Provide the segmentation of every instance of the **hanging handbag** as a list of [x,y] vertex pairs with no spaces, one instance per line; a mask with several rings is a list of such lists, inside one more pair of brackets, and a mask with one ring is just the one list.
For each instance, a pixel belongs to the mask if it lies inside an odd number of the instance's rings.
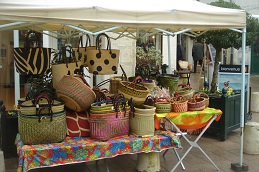
[[84,66],[88,66],[87,61],[87,51],[91,50],[95,50],[96,48],[95,46],[91,46],[91,40],[89,35],[87,33],[86,36],[86,41],[84,46],[83,43],[83,36],[80,36],[79,39],[78,47],[73,49],[75,50],[74,51],[78,53],[75,53],[77,59],[81,59],[82,63],[83,61]]
[[[76,56],[74,55],[78,53],[75,53],[70,45],[66,45],[68,46],[63,47],[63,54],[58,64],[53,64],[51,65],[52,71],[53,80],[52,78],[53,86],[55,89],[57,85],[64,75],[68,75],[78,73],[83,73],[83,66],[84,68],[83,62],[79,61],[76,57]],[[67,58],[66,55],[66,54],[69,54]]]
[[[115,49],[111,49],[111,42],[109,36],[104,33],[102,33],[98,35],[96,39],[96,49],[87,51],[87,62],[86,62],[89,68],[89,72],[98,75],[104,75],[117,74],[118,69],[119,57],[120,50]],[[105,49],[101,49],[100,46],[101,41],[100,40],[101,36],[105,36],[106,39],[107,37],[107,48]]]
[[[25,46],[24,48],[18,47],[20,48],[14,48],[14,57],[16,69],[19,74],[24,75],[37,75],[45,73],[50,67],[51,49],[52,48],[44,48],[41,46],[41,42],[38,33],[35,33],[33,31],[29,31],[26,36],[25,39]],[[34,33],[35,34],[35,39],[36,37],[35,44],[39,47],[31,47],[32,42],[33,43],[30,39],[29,41],[29,36]]]

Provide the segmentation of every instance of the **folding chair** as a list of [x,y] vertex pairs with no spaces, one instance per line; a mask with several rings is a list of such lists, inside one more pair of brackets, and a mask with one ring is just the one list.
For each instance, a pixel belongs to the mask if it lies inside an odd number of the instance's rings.
[[[180,159],[180,157],[176,150],[174,148],[174,151],[179,161],[177,163],[173,168],[171,171],[171,172],[175,171],[175,169],[179,166],[177,165],[181,164],[184,170],[185,168],[182,162],[183,160],[188,154],[193,147],[198,148],[205,156],[213,165],[217,170],[218,171],[220,170],[217,166],[210,158],[201,147],[197,144],[198,141],[211,124],[219,115],[217,114],[215,114],[209,121],[207,124],[200,133],[197,138],[193,141],[189,140],[185,135],[187,134],[183,132],[182,132],[180,128],[173,122],[171,120],[169,117],[165,117],[165,118],[173,127],[176,131],[178,133],[187,141],[190,146],[188,149]],[[165,151],[163,155],[165,155],[167,151]]]

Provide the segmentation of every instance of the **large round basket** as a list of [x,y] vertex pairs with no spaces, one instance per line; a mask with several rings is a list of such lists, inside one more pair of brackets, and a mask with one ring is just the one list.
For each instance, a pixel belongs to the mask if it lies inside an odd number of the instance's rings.
[[177,75],[167,74],[163,74],[165,75],[158,75],[157,78],[158,84],[165,88],[169,89],[171,95],[172,94],[177,90],[177,89],[179,78],[179,76]]
[[58,83],[56,87],[56,91],[57,97],[64,101],[66,107],[77,112],[81,112],[87,110],[95,100],[96,98],[96,94],[81,76],[75,76],[64,76]]
[[118,92],[119,94],[123,94],[125,98],[129,100],[130,99],[132,98],[135,104],[138,105],[143,104],[145,102],[146,98],[149,93],[149,89],[143,85],[133,83],[133,82],[124,81],[120,81],[119,87],[118,88]]

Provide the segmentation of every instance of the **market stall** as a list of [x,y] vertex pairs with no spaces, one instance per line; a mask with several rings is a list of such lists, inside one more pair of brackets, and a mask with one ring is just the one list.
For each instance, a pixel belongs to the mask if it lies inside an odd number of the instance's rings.
[[[144,1],[140,1],[136,4],[129,1],[122,3],[116,0],[108,1],[101,0],[91,1],[84,1],[83,5],[81,1],[63,1],[62,3],[50,0],[38,1],[27,1],[19,0],[10,2],[3,0],[0,3],[0,30],[33,30],[42,32],[47,30],[54,34],[54,37],[59,38],[58,34],[55,35],[55,31],[66,30],[81,32],[79,35],[87,33],[95,36],[107,32],[113,32],[118,35],[115,39],[126,37],[136,39],[140,38],[133,33],[145,32],[151,35],[157,33],[165,34],[169,37],[182,33],[188,34],[195,37],[209,30],[228,29],[232,29],[243,34],[243,43],[242,47],[243,53],[242,61],[244,62],[245,51],[246,15],[243,10],[229,9],[215,7],[192,0],[184,0],[180,1],[174,0],[166,0],[158,1],[154,0]],[[15,83],[16,95],[16,101],[20,100],[19,93],[19,75],[16,73],[17,78]],[[243,101],[244,99],[244,74],[242,71],[242,82],[241,95]],[[171,71],[171,59],[169,55],[168,60],[169,71]],[[241,106],[241,112],[244,112],[244,103]],[[243,122],[240,127],[244,127]]]

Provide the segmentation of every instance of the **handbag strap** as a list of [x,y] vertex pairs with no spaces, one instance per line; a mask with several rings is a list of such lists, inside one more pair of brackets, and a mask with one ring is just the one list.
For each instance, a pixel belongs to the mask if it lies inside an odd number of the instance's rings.
[[[81,47],[86,48],[85,49],[86,52],[86,49],[88,46],[91,46],[91,42],[90,37],[87,33],[86,35],[86,39],[85,46],[83,46],[83,36],[81,36],[79,37],[79,41],[77,52],[79,52],[79,48],[81,48],[79,47],[81,44]],[[89,45],[88,44],[89,42]]]
[[36,110],[36,114],[38,117],[38,122],[42,122],[40,121],[43,120],[45,116],[43,115],[42,114],[42,110],[46,109],[50,112],[48,114],[50,117],[50,122],[54,121],[53,120],[53,112],[51,108],[52,107],[41,107],[37,112]]
[[29,36],[32,34],[34,34],[36,38],[36,41],[35,39],[37,46],[37,47],[41,47],[41,42],[39,36],[40,35],[36,32],[32,30],[31,30],[27,32],[25,39],[25,48],[29,50],[31,46],[30,44],[32,43],[32,40],[29,39]]
[[110,51],[110,54],[112,54],[111,47],[111,43],[110,38],[107,34],[103,33],[99,34],[96,38],[96,50],[99,50],[99,53],[101,53],[100,49],[101,51],[100,46],[100,38],[101,36],[105,36],[106,37],[108,42],[107,43],[107,48],[106,49]]

